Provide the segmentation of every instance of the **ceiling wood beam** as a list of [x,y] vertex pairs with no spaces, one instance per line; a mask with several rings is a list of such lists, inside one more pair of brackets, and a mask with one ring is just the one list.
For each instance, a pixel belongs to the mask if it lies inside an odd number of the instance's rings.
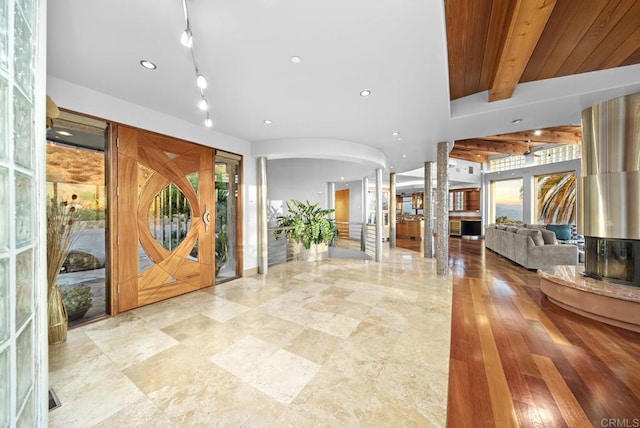
[[474,150],[487,151],[495,153],[500,153],[516,155],[521,154],[528,148],[526,143],[515,141],[490,141],[483,139],[470,139],[464,140],[456,141],[454,148],[457,148],[469,150]]
[[511,97],[530,59],[556,3],[556,0],[516,0],[506,37],[502,49],[495,76],[489,91],[489,102],[507,99]]
[[528,140],[532,143],[578,144],[582,142],[581,128],[576,126],[576,131],[572,132],[556,131],[548,131],[544,130],[539,136],[535,134],[535,131],[527,131],[515,133],[501,134],[483,137],[483,139],[494,141],[519,141]]
[[449,157],[452,158],[464,160],[481,163],[485,163],[488,159],[488,155],[477,155],[471,152],[459,151],[454,148],[449,154]]

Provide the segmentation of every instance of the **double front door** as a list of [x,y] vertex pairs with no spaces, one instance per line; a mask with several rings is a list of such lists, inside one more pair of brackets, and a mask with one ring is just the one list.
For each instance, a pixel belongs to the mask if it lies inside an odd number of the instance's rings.
[[116,178],[116,196],[113,210],[116,226],[112,275],[116,283],[116,296],[113,303],[117,305],[117,313],[209,286],[215,284],[216,262],[216,190],[214,149],[117,124],[114,128],[117,158],[114,174]]

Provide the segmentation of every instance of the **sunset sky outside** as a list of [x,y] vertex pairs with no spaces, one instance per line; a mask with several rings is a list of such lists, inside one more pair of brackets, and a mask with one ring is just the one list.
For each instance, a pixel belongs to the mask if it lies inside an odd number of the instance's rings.
[[522,205],[522,201],[520,193],[523,184],[522,179],[514,179],[516,180],[495,181],[495,204],[512,205]]
[[493,183],[493,187],[494,195],[493,199],[495,206],[495,210],[494,211],[496,219],[507,217],[501,221],[506,222],[518,222],[523,220],[523,207],[520,193],[523,183],[522,179],[498,181]]

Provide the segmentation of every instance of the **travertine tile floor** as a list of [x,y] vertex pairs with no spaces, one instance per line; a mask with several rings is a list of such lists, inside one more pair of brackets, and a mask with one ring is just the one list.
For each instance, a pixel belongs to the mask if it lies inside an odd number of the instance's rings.
[[138,309],[70,331],[66,343],[50,346],[50,383],[63,405],[49,413],[49,424],[54,427],[193,426],[259,427],[354,426],[445,426],[450,335],[451,279],[435,276],[435,261],[422,258],[419,253],[399,249],[385,251],[384,262],[338,259],[316,262],[292,262],[270,268],[268,275],[243,278]]

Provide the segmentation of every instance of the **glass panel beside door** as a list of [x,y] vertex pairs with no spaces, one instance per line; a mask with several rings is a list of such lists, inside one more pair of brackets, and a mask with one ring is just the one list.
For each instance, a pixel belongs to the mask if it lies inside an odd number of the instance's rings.
[[215,170],[216,210],[215,229],[216,233],[215,240],[216,266],[216,283],[239,277],[238,248],[238,221],[239,215],[238,198],[240,175],[240,160],[238,156],[218,151],[216,155]]
[[106,133],[107,123],[102,121],[63,111],[47,134],[46,168],[47,182],[47,203],[63,204],[74,211],[74,229],[70,248],[57,279],[71,326],[104,316],[109,312],[109,293],[107,283],[107,252],[106,245],[107,223],[106,213],[107,205],[105,160]]

